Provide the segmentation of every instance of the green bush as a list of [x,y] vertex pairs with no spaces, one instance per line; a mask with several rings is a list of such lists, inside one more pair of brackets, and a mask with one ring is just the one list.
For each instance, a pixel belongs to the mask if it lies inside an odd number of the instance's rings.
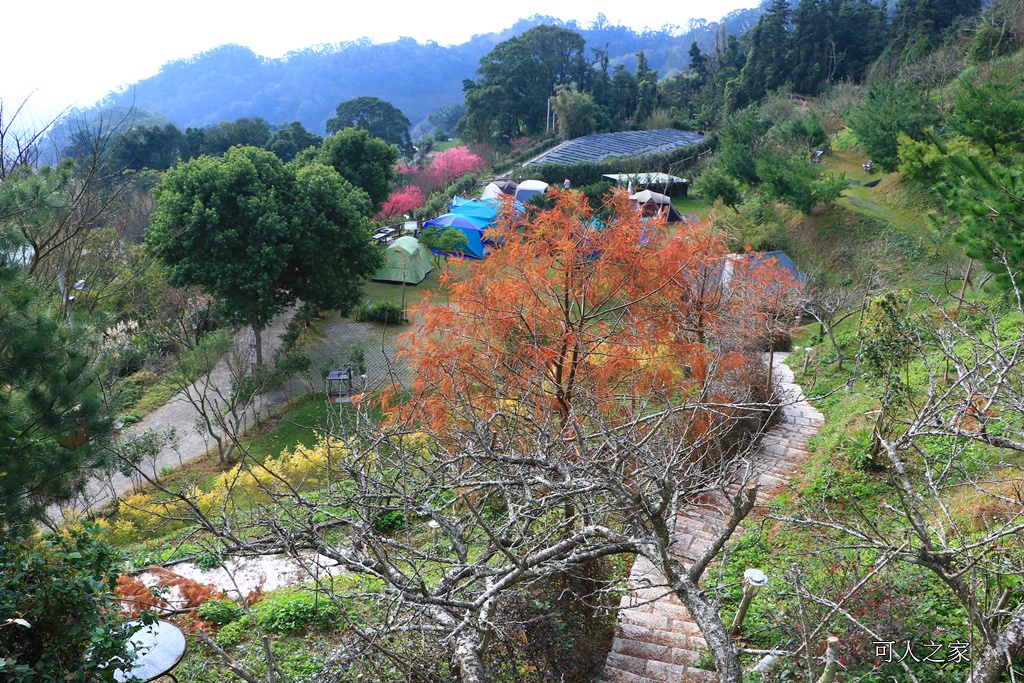
[[97,539],[99,529],[87,524],[82,531],[72,531],[69,536],[43,541],[13,537],[0,529],[0,680],[11,683],[55,683],[70,680],[99,680],[108,663],[129,661],[125,643],[130,633],[113,592],[123,559],[119,553]]
[[316,593],[308,589],[286,589],[272,594],[255,606],[254,610],[258,624],[267,631],[282,633],[296,632],[309,627],[328,628],[335,623],[338,613],[337,607],[328,596]]
[[245,614],[244,608],[233,600],[225,599],[209,600],[198,607],[196,611],[197,615],[202,619],[213,623],[222,626],[229,624],[242,618]]
[[242,618],[231,622],[221,628],[216,637],[217,642],[221,647],[226,648],[233,647],[243,641],[252,630],[253,625],[250,619]]
[[358,306],[354,313],[356,322],[381,322],[387,324],[399,324],[405,322],[403,312],[400,304],[393,302],[368,303]]
[[373,528],[380,533],[388,533],[405,529],[407,525],[407,521],[404,512],[400,510],[394,510],[380,514],[373,524]]

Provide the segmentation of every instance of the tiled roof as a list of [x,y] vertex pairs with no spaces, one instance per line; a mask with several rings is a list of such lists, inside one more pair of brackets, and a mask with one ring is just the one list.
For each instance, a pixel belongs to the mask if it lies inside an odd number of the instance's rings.
[[568,164],[585,161],[598,161],[611,157],[630,157],[654,154],[670,151],[679,147],[695,145],[705,139],[702,134],[672,129],[662,129],[649,131],[633,131],[590,135],[565,142],[529,161],[525,165],[534,164],[559,163]]

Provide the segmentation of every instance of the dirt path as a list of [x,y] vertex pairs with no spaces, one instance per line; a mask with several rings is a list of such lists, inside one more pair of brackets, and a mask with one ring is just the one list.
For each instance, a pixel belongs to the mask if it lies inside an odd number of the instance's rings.
[[[216,443],[206,431],[197,429],[198,410],[186,397],[186,393],[196,396],[202,394],[213,395],[217,392],[227,394],[231,387],[232,376],[230,359],[237,357],[248,358],[250,347],[249,330],[244,330],[235,335],[233,346],[208,374],[191,385],[187,391],[178,393],[166,404],[150,413],[134,427],[135,434],[149,431],[164,432],[173,429],[177,438],[174,442],[162,448],[156,456],[142,463],[143,469],[151,476],[157,475],[164,469],[177,468],[216,447]],[[119,472],[109,477],[92,479],[85,492],[68,507],[78,512],[87,512],[100,507],[115,497],[122,496],[134,489],[140,477],[127,477]],[[281,338],[296,310],[291,309],[275,317],[263,334],[263,357],[269,361],[281,346]],[[286,393],[276,392],[257,397],[243,415],[244,423],[251,425],[257,418],[262,417],[286,399]],[[64,512],[51,515],[59,518]]]
[[[605,683],[718,683],[718,674],[694,667],[706,645],[699,629],[686,609],[673,594],[666,594],[663,578],[648,561],[638,557],[630,574],[631,595],[623,597],[614,640],[603,671],[596,681]],[[776,354],[774,371],[787,398],[783,420],[765,436],[754,462],[754,471],[759,472],[758,506],[766,505],[797,471],[808,457],[807,442],[820,430],[824,417],[805,400],[790,368],[783,363],[787,354]],[[702,555],[727,520],[731,508],[723,498],[695,508],[677,518],[675,551],[681,559],[688,562]]]

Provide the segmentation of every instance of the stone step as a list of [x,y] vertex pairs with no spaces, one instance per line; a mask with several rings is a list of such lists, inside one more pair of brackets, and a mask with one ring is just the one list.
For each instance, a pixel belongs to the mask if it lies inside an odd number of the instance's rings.
[[[637,558],[630,575],[631,595],[623,596],[613,644],[597,683],[718,683],[718,674],[694,667],[706,645],[700,630],[678,598],[663,587],[664,579],[648,560]],[[808,441],[823,423],[823,416],[805,401],[784,406],[782,421],[763,437],[758,454],[752,458],[749,466],[760,486],[755,514],[763,514],[763,508],[777,491],[783,489],[809,456]],[[732,512],[731,505],[722,494],[708,494],[699,503],[680,512],[675,521],[675,539],[671,551],[685,561],[693,561],[708,549]],[[787,396],[802,397],[801,388],[792,383],[793,372],[784,365],[777,365],[777,375]],[[735,481],[725,488],[732,497],[740,490],[744,467],[734,472]]]

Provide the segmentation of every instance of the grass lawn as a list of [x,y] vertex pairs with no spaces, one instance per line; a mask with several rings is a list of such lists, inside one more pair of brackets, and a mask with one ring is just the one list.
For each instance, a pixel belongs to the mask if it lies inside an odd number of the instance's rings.
[[697,215],[698,219],[704,220],[714,207],[714,201],[711,199],[692,194],[685,197],[674,197],[672,200],[673,205],[682,215]]
[[327,411],[338,407],[334,404],[328,404],[323,393],[318,392],[300,397],[277,411],[263,423],[259,430],[248,439],[248,451],[250,456],[259,461],[278,455],[284,450],[294,449],[297,445],[314,446],[328,421]]

